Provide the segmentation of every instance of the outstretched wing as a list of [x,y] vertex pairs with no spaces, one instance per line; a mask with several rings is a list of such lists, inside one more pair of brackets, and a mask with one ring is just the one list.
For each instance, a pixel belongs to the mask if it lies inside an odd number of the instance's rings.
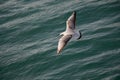
[[66,35],[62,36],[59,40],[58,45],[57,53],[60,53],[61,51],[65,46],[72,37],[72,35]]
[[66,27],[67,30],[71,29],[74,30],[75,28],[76,16],[76,12],[74,11],[71,16],[70,16],[66,22],[67,28]]

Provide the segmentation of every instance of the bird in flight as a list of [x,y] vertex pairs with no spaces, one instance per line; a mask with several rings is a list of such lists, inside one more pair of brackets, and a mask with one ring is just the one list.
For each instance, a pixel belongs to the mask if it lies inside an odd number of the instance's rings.
[[76,23],[75,25],[76,21],[76,11],[74,11],[71,16],[70,16],[66,22],[66,30],[63,32],[59,34],[62,36],[59,40],[58,44],[57,53],[59,54],[65,46],[70,40],[71,38],[76,37],[78,41],[81,37],[82,36],[80,31],[76,31],[75,28]]

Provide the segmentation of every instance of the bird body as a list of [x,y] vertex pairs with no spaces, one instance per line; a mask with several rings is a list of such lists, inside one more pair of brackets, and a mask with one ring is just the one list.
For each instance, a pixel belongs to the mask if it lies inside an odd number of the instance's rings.
[[70,16],[66,22],[66,30],[63,32],[59,34],[62,36],[59,40],[58,45],[57,53],[60,53],[65,46],[70,40],[72,38],[77,37],[77,39],[80,39],[81,37],[81,33],[79,30],[79,34],[75,29],[76,16],[76,12],[74,11],[71,16]]

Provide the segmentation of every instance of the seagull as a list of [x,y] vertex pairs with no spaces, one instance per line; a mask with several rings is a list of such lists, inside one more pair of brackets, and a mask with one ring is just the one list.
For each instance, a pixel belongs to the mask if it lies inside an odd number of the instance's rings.
[[58,44],[57,53],[59,54],[66,45],[70,40],[70,39],[75,38],[77,38],[78,41],[81,37],[82,36],[80,31],[76,31],[75,28],[76,23],[75,25],[76,21],[76,11],[74,11],[71,16],[70,16],[66,22],[66,30],[64,32],[60,33],[60,36],[62,36],[59,40]]

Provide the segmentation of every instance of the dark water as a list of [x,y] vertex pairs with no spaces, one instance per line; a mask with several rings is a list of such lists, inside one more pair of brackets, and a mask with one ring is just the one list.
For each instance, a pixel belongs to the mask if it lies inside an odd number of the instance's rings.
[[[0,80],[120,80],[120,0],[0,0]],[[76,26],[78,30],[81,30],[83,36],[82,36],[81,40],[77,41],[71,41],[63,50],[61,55],[57,55],[56,52],[57,47],[57,43],[59,39],[59,33],[65,30],[66,23],[65,22],[70,15],[73,11],[77,11],[77,19]]]

